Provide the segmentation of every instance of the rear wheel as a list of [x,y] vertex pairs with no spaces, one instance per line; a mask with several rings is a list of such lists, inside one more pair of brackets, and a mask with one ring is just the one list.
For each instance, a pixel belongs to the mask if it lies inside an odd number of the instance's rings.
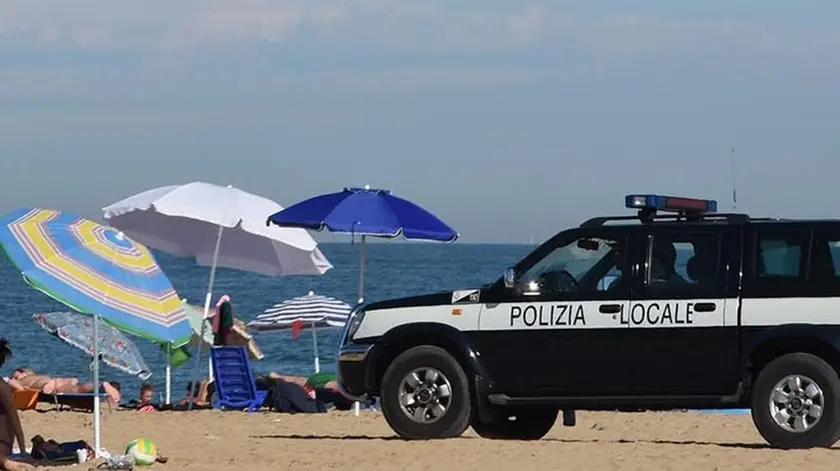
[[553,427],[559,414],[557,409],[537,407],[511,408],[507,409],[491,422],[474,421],[472,427],[479,436],[490,439],[519,440],[538,440],[545,436]]
[[389,425],[400,437],[408,439],[423,439],[450,438],[460,436],[467,428],[472,415],[470,390],[467,377],[462,367],[446,350],[435,346],[418,346],[405,351],[396,357],[388,367],[383,377],[380,399],[384,416]]
[[821,447],[831,447],[840,437],[840,380],[836,371],[823,359],[807,353],[795,353],[782,356],[768,363],[759,374],[754,387],[751,399],[752,418],[760,434],[771,446],[787,449]]

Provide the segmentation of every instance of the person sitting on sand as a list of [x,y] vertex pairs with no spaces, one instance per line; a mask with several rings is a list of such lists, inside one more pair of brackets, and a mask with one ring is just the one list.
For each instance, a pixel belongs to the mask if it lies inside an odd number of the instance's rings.
[[[14,404],[13,391],[10,385],[3,380],[0,384],[0,469],[7,471],[14,471],[34,469],[33,465],[20,460],[13,460],[9,458],[13,451],[14,441],[18,442],[19,449],[25,453],[26,447],[26,441],[17,410]],[[7,339],[0,339],[0,368],[12,356]]]
[[128,403],[128,407],[143,412],[147,412],[157,410],[158,406],[153,403],[154,395],[154,389],[152,385],[148,383],[144,383],[141,387],[138,399],[133,399]]
[[154,389],[152,385],[148,383],[144,383],[140,388],[139,403],[141,405],[151,405],[154,397]]
[[[9,385],[14,389],[20,390],[25,388],[34,389],[46,394],[88,394],[94,392],[94,385],[91,383],[79,384],[78,378],[58,377],[52,377],[35,373],[32,369],[22,367],[14,370],[12,378],[9,381]],[[119,403],[121,397],[120,392],[119,384],[115,382],[103,382],[100,391],[104,392],[108,397],[109,402],[115,405]]]
[[210,403],[210,397],[212,394],[212,383],[207,379],[201,381],[193,387],[193,382],[188,382],[186,388],[186,393],[185,398],[179,401],[176,405],[185,406],[191,402],[196,406],[208,406]]

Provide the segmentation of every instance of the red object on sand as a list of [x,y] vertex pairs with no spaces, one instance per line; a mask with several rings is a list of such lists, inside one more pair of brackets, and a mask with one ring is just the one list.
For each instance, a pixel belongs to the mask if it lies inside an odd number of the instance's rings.
[[300,320],[295,320],[294,322],[293,320],[291,332],[292,338],[294,340],[298,338],[301,332],[302,328],[302,321]]

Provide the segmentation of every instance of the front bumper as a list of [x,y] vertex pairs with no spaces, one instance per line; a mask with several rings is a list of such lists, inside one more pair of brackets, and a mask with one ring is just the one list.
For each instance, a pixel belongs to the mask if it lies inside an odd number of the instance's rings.
[[366,380],[370,355],[373,344],[348,344],[339,348],[337,363],[337,382],[342,395],[352,400],[364,402],[370,399],[367,393]]
[[367,372],[372,344],[357,344],[351,343],[352,327],[357,320],[362,321],[359,317],[364,315],[364,305],[360,304],[351,310],[342,333],[337,356],[337,384],[342,395],[351,400],[362,402],[370,401],[366,385]]

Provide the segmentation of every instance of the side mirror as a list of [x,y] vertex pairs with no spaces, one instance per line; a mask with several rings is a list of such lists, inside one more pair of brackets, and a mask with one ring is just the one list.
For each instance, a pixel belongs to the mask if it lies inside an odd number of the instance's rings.
[[540,294],[540,287],[538,282],[536,281],[523,282],[523,280],[517,279],[515,272],[513,268],[509,268],[504,271],[503,279],[505,288],[514,290],[517,295],[530,296],[535,296]]
[[513,268],[507,268],[504,272],[503,276],[504,282],[504,286],[507,288],[515,288],[515,272]]

